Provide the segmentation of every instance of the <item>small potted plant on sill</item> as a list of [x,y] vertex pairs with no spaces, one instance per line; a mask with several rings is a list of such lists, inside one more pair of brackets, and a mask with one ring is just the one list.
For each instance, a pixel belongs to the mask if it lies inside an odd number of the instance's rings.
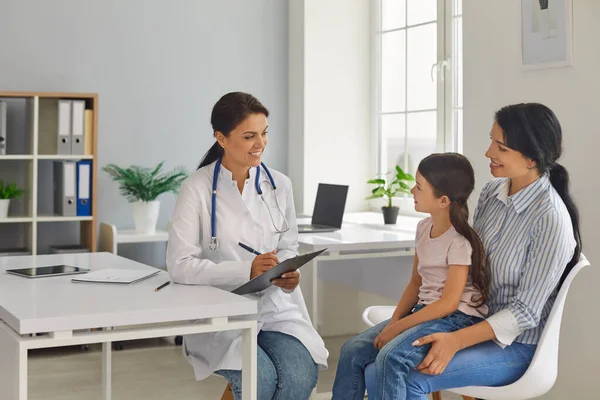
[[383,178],[371,179],[366,183],[377,185],[372,191],[372,194],[366,198],[367,200],[385,197],[387,198],[387,206],[383,206],[382,210],[385,224],[396,224],[399,208],[399,207],[393,205],[392,201],[393,197],[400,197],[406,194],[410,194],[411,188],[408,183],[415,180],[413,176],[404,172],[400,166],[395,166],[395,174],[392,179],[386,179],[386,173]]
[[179,167],[169,172],[161,171],[164,161],[161,162],[153,169],[137,166],[131,166],[127,168],[123,168],[113,164],[107,165],[102,169],[111,176],[113,181],[118,182],[121,194],[129,201],[132,207],[132,211],[136,232],[147,234],[155,234],[160,206],[160,201],[156,200],[159,195],[169,192],[178,194],[179,188],[181,184],[186,178],[188,174],[185,170]]
[[6,183],[0,180],[0,219],[7,219],[9,206],[11,199],[15,199],[19,197],[25,193],[24,189],[18,187],[16,183]]

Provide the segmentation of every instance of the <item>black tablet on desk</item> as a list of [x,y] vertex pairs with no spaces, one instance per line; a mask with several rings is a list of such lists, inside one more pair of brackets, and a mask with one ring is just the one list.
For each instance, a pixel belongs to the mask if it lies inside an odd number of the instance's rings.
[[7,273],[29,278],[35,278],[57,276],[76,274],[79,274],[89,272],[89,269],[74,266],[64,265],[53,265],[47,266],[15,269],[7,269],[6,271]]
[[280,263],[271,269],[258,276],[241,286],[233,290],[232,293],[240,295],[255,293],[266,289],[272,285],[271,281],[280,277],[284,274],[290,272],[295,271],[328,249],[325,249],[300,255],[286,260]]

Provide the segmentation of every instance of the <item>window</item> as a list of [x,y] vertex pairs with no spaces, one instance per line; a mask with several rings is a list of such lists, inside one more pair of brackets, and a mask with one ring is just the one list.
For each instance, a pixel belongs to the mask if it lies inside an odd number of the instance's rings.
[[385,173],[394,169],[395,165],[399,165],[407,171],[414,174],[420,160],[433,152],[450,151],[462,152],[462,0],[377,0],[375,32],[375,123],[377,138],[377,173]]

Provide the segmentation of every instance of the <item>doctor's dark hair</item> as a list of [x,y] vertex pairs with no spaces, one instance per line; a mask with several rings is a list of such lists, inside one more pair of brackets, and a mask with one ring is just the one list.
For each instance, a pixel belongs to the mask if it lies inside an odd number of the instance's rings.
[[429,183],[433,187],[436,198],[447,196],[450,201],[450,221],[457,232],[468,240],[472,248],[470,272],[473,285],[481,292],[481,296],[471,299],[477,307],[482,306],[487,301],[489,288],[489,279],[485,249],[478,235],[468,222],[469,216],[467,201],[474,188],[474,172],[471,164],[465,156],[457,153],[434,153],[423,159],[418,166],[418,171]]
[[[242,92],[232,92],[226,94],[219,99],[213,108],[211,116],[211,123],[213,130],[213,136],[215,136],[217,131],[221,132],[224,136],[228,137],[232,130],[233,130],[251,114],[263,114],[268,118],[269,112],[266,107],[261,104],[260,101],[250,94]],[[216,140],[213,145],[203,157],[198,168],[199,169],[214,162],[224,154],[223,149]]]
[[519,152],[526,157],[534,161],[541,174],[548,174],[551,183],[562,199],[569,213],[573,227],[573,231],[576,245],[573,257],[567,266],[559,282],[559,288],[572,269],[579,260],[582,248],[582,243],[578,209],[571,195],[569,188],[569,175],[566,169],[556,162],[562,154],[562,128],[556,116],[547,106],[536,103],[523,103],[505,106],[495,113],[495,120],[502,130],[506,146]]

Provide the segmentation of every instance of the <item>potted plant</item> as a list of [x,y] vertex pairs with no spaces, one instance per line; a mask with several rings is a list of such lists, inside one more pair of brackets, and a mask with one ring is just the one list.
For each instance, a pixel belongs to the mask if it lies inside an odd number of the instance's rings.
[[183,181],[187,176],[187,172],[180,167],[168,172],[161,171],[164,161],[161,162],[153,169],[137,166],[131,166],[127,168],[122,168],[113,164],[107,165],[102,169],[111,176],[113,181],[118,182],[121,194],[129,201],[132,206],[132,212],[137,233],[154,234],[156,230],[156,225],[160,207],[160,201],[156,200],[158,196],[164,193],[169,192],[177,194],[180,186]]
[[15,183],[6,183],[0,180],[0,219],[4,219],[7,218],[10,201],[11,199],[15,199],[19,197],[24,194],[24,189],[19,188]]
[[404,172],[400,166],[395,166],[395,174],[392,179],[386,179],[386,173],[382,178],[372,179],[366,183],[378,185],[372,190],[372,194],[365,199],[373,199],[387,197],[387,206],[383,206],[382,208],[385,224],[396,224],[399,209],[397,206],[393,206],[392,199],[394,197],[399,197],[405,194],[410,194],[411,187],[409,186],[408,182],[414,182],[415,178],[411,175]]

